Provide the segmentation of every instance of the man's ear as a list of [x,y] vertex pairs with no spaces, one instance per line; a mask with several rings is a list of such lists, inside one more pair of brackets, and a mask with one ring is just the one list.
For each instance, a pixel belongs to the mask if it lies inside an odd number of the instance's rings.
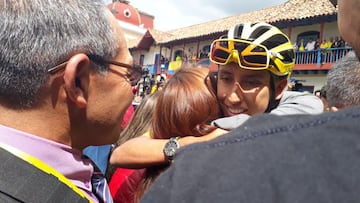
[[286,79],[280,79],[279,81],[275,83],[275,99],[277,100],[281,99],[282,96],[285,90],[287,89],[288,85],[288,80]]
[[84,108],[87,104],[87,92],[89,81],[90,60],[87,55],[80,53],[82,54],[77,54],[72,56],[69,60],[65,68],[64,75],[65,90],[69,99],[76,105],[80,108]]

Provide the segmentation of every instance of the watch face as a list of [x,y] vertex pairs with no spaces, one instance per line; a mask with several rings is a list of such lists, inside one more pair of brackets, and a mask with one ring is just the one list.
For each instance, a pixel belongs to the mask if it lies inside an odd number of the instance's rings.
[[179,145],[177,141],[177,140],[170,139],[169,142],[167,142],[164,148],[164,153],[169,159],[173,158],[173,155],[174,157],[176,151],[179,147]]

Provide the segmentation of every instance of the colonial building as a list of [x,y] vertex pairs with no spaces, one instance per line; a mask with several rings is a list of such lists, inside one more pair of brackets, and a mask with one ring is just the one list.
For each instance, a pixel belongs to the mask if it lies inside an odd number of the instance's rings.
[[[286,2],[276,6],[212,21],[178,29],[167,32],[162,32],[152,28],[147,28],[143,35],[137,38],[136,37],[129,39],[129,46],[135,61],[147,68],[153,73],[158,73],[162,70],[171,74],[178,68],[181,63],[198,63],[208,65],[212,71],[217,71],[217,66],[209,62],[208,57],[211,41],[225,34],[228,28],[236,24],[243,22],[256,22],[260,21],[269,23],[278,27],[287,35],[293,43],[296,49],[296,64],[291,78],[302,82],[304,89],[311,92],[315,89],[319,89],[325,84],[327,72],[336,61],[347,53],[350,49],[343,40],[341,45],[326,49],[319,49],[321,42],[326,41],[333,41],[339,37],[337,25],[337,6],[330,0],[289,0]],[[318,48],[311,50],[303,50],[300,48],[302,39],[304,44],[312,40],[317,41]],[[127,1],[127,5],[131,7]]]

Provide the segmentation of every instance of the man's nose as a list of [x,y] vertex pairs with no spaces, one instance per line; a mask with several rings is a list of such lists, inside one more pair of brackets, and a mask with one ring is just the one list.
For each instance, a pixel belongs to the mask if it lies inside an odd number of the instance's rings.
[[240,103],[243,99],[243,90],[238,82],[237,81],[234,85],[233,89],[230,95],[229,96],[229,100],[233,103]]

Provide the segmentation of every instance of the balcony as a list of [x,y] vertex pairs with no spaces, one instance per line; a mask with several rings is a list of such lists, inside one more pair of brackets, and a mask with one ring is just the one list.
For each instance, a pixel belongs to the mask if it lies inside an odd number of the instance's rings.
[[322,72],[326,74],[327,72],[332,66],[335,63],[340,59],[345,56],[348,52],[352,50],[352,48],[350,47],[345,47],[341,48],[335,48],[325,49],[310,51],[296,51],[295,54],[295,66],[293,70],[294,74],[301,74],[306,72],[304,71],[318,72]]
[[[317,73],[321,73],[326,74],[328,70],[332,67],[332,65],[347,54],[347,53],[353,49],[350,47],[345,47],[341,48],[335,48],[325,49],[310,51],[295,51],[295,66],[293,70],[293,74],[307,74],[308,72]],[[218,66],[210,63],[209,59],[203,59],[191,60],[183,60],[182,62],[176,61],[171,61],[170,63],[158,65],[153,64],[143,65],[148,69],[150,74],[159,74],[163,68],[163,70],[170,75],[174,73],[176,69],[180,67],[182,63],[193,63],[202,65],[209,66],[211,70],[216,71]]]

